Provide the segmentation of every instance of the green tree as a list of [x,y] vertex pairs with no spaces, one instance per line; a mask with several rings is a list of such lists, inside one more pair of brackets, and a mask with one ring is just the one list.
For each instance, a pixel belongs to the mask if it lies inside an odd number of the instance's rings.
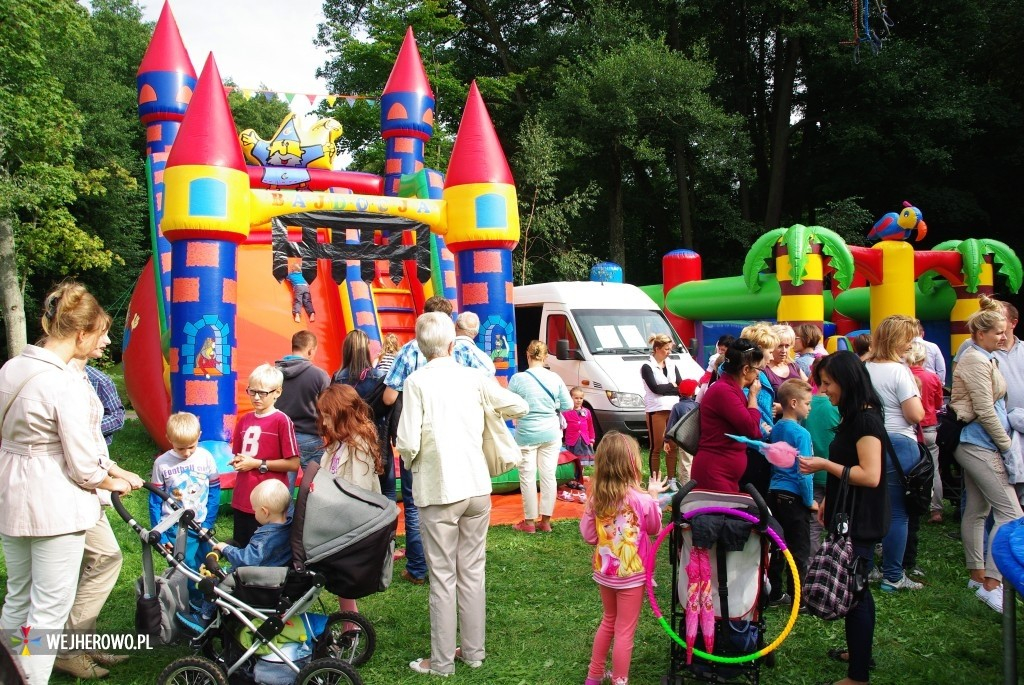
[[6,0],[0,4],[0,24],[5,27],[0,38],[0,299],[3,305],[7,350],[10,357],[19,353],[27,341],[24,300],[26,278],[41,265],[64,265],[65,273],[111,265],[114,256],[103,248],[101,240],[81,229],[68,207],[82,194],[99,193],[98,175],[83,173],[75,168],[75,156],[82,146],[82,115],[67,96],[53,62],[60,52],[77,49],[90,30],[85,9],[71,0],[27,0],[20,2]]
[[517,181],[521,235],[514,257],[519,284],[552,280],[582,280],[586,278],[589,267],[595,261],[584,245],[575,242],[571,233],[571,222],[592,207],[598,189],[593,183],[564,197],[557,197],[556,190],[559,176],[564,166],[562,142],[533,117],[529,116],[523,122],[517,141],[520,152],[511,162]]

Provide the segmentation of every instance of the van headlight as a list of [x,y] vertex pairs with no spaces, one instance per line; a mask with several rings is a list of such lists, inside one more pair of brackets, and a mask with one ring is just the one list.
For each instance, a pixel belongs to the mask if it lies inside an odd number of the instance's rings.
[[643,409],[645,405],[642,396],[638,394],[610,391],[606,391],[606,395],[609,401],[614,407],[621,408],[638,408]]

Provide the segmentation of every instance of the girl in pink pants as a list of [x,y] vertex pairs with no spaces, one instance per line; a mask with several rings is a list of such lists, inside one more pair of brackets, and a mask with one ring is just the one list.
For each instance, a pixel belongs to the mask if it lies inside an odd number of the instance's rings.
[[595,637],[586,685],[601,685],[609,650],[612,656],[611,678],[613,685],[627,685],[635,631],[641,610],[646,568],[645,561],[651,547],[651,537],[661,529],[661,512],[656,498],[665,488],[665,480],[656,473],[651,475],[646,493],[641,490],[641,461],[639,445],[634,438],[611,430],[604,437],[597,448],[591,495],[580,523],[581,534],[588,543],[595,546],[593,558],[593,578],[599,587],[604,613]]

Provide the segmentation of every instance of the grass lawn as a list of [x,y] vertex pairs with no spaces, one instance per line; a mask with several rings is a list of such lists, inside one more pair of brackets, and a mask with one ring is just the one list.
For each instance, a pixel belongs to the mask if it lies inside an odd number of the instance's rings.
[[[553,534],[525,536],[506,526],[492,528],[488,538],[488,658],[479,670],[459,665],[450,683],[529,685],[582,683],[586,674],[592,637],[601,613],[597,590],[589,577],[590,549],[580,538],[576,521],[555,522]],[[955,523],[922,526],[921,565],[926,574],[924,590],[887,596],[874,588],[877,613],[874,683],[991,685],[1002,682],[1001,618],[967,591],[961,544],[950,536],[959,529]],[[428,588],[413,586],[398,579],[399,563],[393,585],[386,592],[360,601],[360,610],[375,624],[378,640],[376,655],[359,671],[366,684],[429,683],[431,678],[413,673],[406,664],[415,658],[429,656]],[[777,666],[761,669],[764,682],[796,685],[845,676],[844,668],[824,657],[827,649],[844,644],[843,622],[827,623],[802,615],[788,640],[779,649]],[[108,601],[99,623],[102,631],[134,632],[134,581],[141,573],[140,543],[112,510],[108,514],[126,556],[120,582]],[[667,671],[669,641],[646,606],[637,633],[630,682],[655,685]],[[102,682],[112,685],[151,685],[168,662],[188,653],[187,647],[161,647],[136,655]],[[137,420],[131,420],[115,439],[113,454],[122,465],[147,476],[156,450]],[[667,613],[669,576],[666,542],[658,562],[659,602]],[[135,493],[126,499],[129,509],[143,521],[149,521],[144,493]],[[787,615],[771,609],[768,641],[778,635]],[[231,531],[230,517],[222,514],[217,527],[225,538]],[[0,555],[0,594],[6,586],[6,573]],[[63,684],[77,682],[71,678],[55,674],[51,682]],[[1024,648],[1017,667],[1024,674]],[[325,595],[332,611],[336,602]],[[1023,619],[1017,629],[1024,636]]]

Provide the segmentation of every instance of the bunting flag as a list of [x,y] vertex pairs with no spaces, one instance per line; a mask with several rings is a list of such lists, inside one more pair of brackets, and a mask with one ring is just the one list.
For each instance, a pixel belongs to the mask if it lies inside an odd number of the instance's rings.
[[[367,96],[355,94],[348,94],[342,95],[334,94],[301,93],[247,88],[224,85],[226,93],[237,92],[246,100],[261,96],[268,102],[275,100],[282,101],[288,105],[290,109],[295,105],[302,103],[302,98],[308,101],[310,108],[314,108],[322,101],[326,101],[328,107],[334,107],[336,103],[344,102],[350,108],[354,107],[358,101],[363,100],[367,106],[372,108],[377,106],[379,96]],[[297,103],[296,96],[301,96]]]

